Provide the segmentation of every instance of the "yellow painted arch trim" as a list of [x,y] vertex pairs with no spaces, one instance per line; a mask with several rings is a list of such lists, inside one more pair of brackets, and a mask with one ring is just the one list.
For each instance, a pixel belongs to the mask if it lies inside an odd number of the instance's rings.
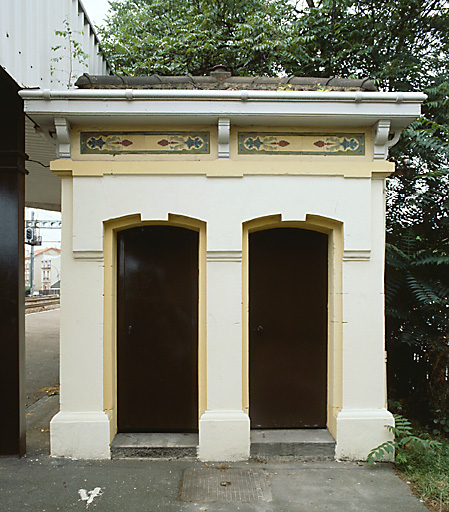
[[328,356],[327,387],[328,391],[327,402],[327,425],[332,434],[336,439],[336,418],[342,407],[342,341],[343,337],[342,302],[342,272],[343,250],[343,223],[336,220],[316,215],[306,215],[306,219],[302,221],[282,221],[282,214],[277,214],[246,221],[243,225],[242,276],[243,287],[242,294],[242,399],[243,410],[249,414],[249,234],[258,231],[276,228],[296,228],[317,231],[328,235],[328,328]]
[[141,213],[134,214],[108,220],[103,222],[104,232],[104,337],[103,345],[104,355],[104,409],[110,419],[110,436],[111,442],[117,431],[117,317],[116,313],[117,307],[117,232],[136,227],[151,225],[166,225],[185,228],[199,232],[199,265],[198,346],[198,418],[205,412],[207,406],[206,351],[206,223],[200,220],[173,214],[168,214],[168,220],[148,221],[141,219]]

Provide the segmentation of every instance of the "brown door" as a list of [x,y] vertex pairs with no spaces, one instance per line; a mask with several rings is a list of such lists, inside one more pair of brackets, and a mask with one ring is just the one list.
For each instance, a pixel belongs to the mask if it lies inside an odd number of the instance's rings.
[[249,265],[250,385],[250,415],[252,428],[324,428],[326,424],[327,374],[327,236],[321,233],[293,228],[278,228],[252,233],[249,237],[250,256]]
[[187,229],[168,226],[145,226],[118,232],[118,295],[117,388],[118,427],[120,432],[192,432],[198,429],[198,379],[197,375],[198,333],[198,233]]

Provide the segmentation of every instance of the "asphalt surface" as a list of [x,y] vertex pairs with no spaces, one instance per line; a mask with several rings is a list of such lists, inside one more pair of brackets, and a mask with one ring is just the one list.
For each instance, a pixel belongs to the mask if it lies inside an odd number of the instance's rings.
[[[132,459],[97,461],[58,459],[49,457],[49,421],[59,408],[59,396],[45,396],[27,410],[27,455],[22,458],[0,458],[0,512],[92,510],[110,512],[202,511],[207,512],[231,511],[254,512],[318,512],[322,511],[345,512],[390,512],[394,511],[423,512],[427,509],[412,495],[408,484],[398,478],[392,464],[380,464],[370,467],[365,463],[339,462],[303,462],[295,460],[275,461],[266,463],[248,462],[221,464],[207,464],[194,460],[141,460]],[[272,501],[246,502],[182,502],[182,487],[184,470],[192,468],[205,468],[225,474],[228,469],[261,470],[268,480]],[[27,335],[27,344],[32,338],[35,352],[27,367],[31,382],[53,384],[55,367],[54,357],[38,347],[49,347],[44,327],[48,326],[51,337],[58,320],[54,311],[44,313],[36,322],[40,324],[40,329],[31,328],[34,320],[26,324],[34,333],[31,338]],[[34,380],[34,366],[40,377]],[[48,379],[44,379],[48,369]]]
[[25,314],[26,344],[25,358],[26,370],[26,383],[25,387],[26,395],[26,406],[27,408],[43,397],[47,395],[55,392],[54,388],[59,386],[59,309],[55,309],[49,311]]

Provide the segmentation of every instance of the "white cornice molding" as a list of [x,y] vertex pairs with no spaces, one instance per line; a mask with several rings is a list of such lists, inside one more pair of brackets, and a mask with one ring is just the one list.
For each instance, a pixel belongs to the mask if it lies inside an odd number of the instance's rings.
[[344,262],[355,261],[369,261],[371,257],[371,250],[368,249],[364,250],[354,250],[350,249],[348,250],[344,250],[343,255],[343,260]]
[[207,262],[242,262],[242,251],[228,250],[230,251],[207,251]]
[[55,117],[54,124],[55,124],[57,145],[57,158],[71,158],[71,140],[70,131],[71,129],[70,124],[65,117]]
[[83,261],[88,262],[103,262],[104,258],[103,251],[99,251],[89,250],[85,251],[79,250],[73,250],[73,255],[74,259]]
[[372,127],[381,121],[382,128],[376,134],[378,141],[376,150],[377,158],[384,158],[385,146],[393,142],[385,132],[384,122],[390,122],[390,132],[398,133],[420,115],[420,106],[426,97],[423,93],[363,93],[359,92],[287,91],[171,90],[139,90],[113,89],[101,90],[23,90],[19,93],[25,101],[25,111],[38,125],[53,130],[55,118],[65,118],[69,123],[86,125],[129,124],[219,124],[222,147],[222,157],[226,158],[227,120],[232,124],[242,125],[263,124],[273,126],[313,126]]

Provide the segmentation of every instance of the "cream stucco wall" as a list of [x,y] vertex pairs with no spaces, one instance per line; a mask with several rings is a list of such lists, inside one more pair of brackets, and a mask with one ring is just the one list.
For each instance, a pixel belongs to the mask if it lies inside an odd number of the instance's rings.
[[[193,158],[129,155],[79,155],[76,143],[80,128],[74,127],[72,159],[53,161],[52,169],[63,177],[63,237],[61,349],[61,411],[51,422],[52,455],[94,458],[109,457],[109,444],[116,432],[115,343],[114,233],[118,229],[148,222],[196,222],[202,238],[203,257],[200,288],[200,439],[199,456],[204,460],[239,460],[249,456],[250,441],[249,434],[246,320],[247,288],[247,230],[263,225],[267,217],[277,224],[325,231],[329,236],[329,302],[328,427],[336,439],[338,458],[364,459],[370,449],[389,438],[384,425],[393,421],[385,406],[385,363],[383,329],[384,176],[392,170],[392,165],[383,161],[373,161],[369,151],[363,156],[243,156],[236,153],[236,137],[231,134],[230,159],[217,159],[215,149],[210,155]],[[371,133],[364,128],[368,147],[372,152]],[[83,291],[87,278],[91,290],[87,298]],[[217,139],[212,129],[211,148]]]

